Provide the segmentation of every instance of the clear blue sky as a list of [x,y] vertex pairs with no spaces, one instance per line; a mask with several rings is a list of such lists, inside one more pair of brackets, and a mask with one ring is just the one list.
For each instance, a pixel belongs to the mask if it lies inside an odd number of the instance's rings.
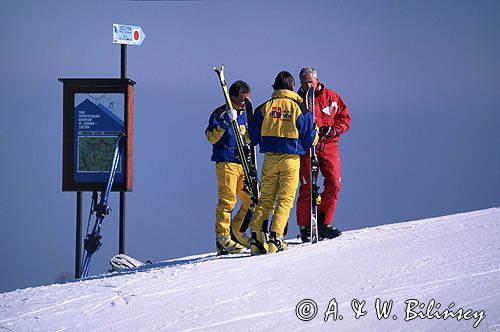
[[[500,1],[487,1],[141,1],[1,1],[0,6],[1,41],[0,64],[1,79],[0,164],[0,220],[2,225],[0,291],[48,283],[73,276],[76,193],[61,192],[62,162],[62,85],[56,80],[60,77],[119,77],[119,46],[112,43],[112,23],[140,25],[147,35],[143,45],[129,47],[128,76],[137,82],[135,93],[134,192],[127,194],[127,253],[140,259],[160,260],[214,250],[214,212],[217,199],[214,165],[210,161],[211,147],[203,135],[210,112],[224,101],[212,67],[225,64],[229,83],[239,78],[251,83],[255,105],[270,97],[272,80],[279,71],[288,70],[296,76],[301,67],[308,65],[317,68],[320,80],[343,96],[352,116],[352,128],[341,140],[342,188],[334,224],[343,230],[500,206],[500,63]],[[105,272],[108,258],[118,252],[118,194],[114,194],[110,203],[113,211],[103,224],[103,246],[96,254],[91,273]],[[84,195],[84,215],[87,219],[90,194]],[[297,234],[293,209],[290,235]]]

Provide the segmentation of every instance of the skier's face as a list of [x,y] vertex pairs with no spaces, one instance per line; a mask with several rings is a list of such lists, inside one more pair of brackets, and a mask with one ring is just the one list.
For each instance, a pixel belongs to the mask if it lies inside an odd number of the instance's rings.
[[312,87],[316,90],[318,83],[318,79],[313,76],[313,74],[307,74],[300,77],[301,82],[301,86],[304,91],[306,91],[311,87]]
[[231,97],[231,100],[234,105],[240,109],[243,109],[245,106],[245,100],[246,98],[250,99],[250,91],[246,91],[240,90],[239,95],[236,97]]

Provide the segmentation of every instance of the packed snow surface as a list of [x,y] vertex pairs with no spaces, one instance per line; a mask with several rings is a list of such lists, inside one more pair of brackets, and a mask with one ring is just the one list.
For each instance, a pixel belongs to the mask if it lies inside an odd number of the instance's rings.
[[340,331],[500,331],[500,207],[485,210],[345,232],[340,238],[322,241],[313,245],[291,241],[289,251],[250,258],[249,253],[218,257],[213,253],[176,259],[125,272],[101,275],[84,280],[26,289],[0,294],[0,330],[13,331]]

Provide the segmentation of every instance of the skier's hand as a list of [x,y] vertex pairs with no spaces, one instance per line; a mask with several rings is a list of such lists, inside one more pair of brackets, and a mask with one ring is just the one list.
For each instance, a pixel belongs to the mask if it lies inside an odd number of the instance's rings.
[[221,116],[219,126],[226,130],[231,126],[231,122],[237,119],[237,114],[236,110],[228,108]]
[[330,126],[321,126],[319,130],[319,135],[321,139],[326,139],[333,138],[339,135],[339,134],[335,129],[334,127]]
[[332,134],[332,129],[334,129],[330,126],[321,126],[319,130],[319,134],[321,138],[326,137],[331,134]]
[[226,112],[227,116],[230,121],[235,121],[237,118],[237,111],[233,109],[228,109]]

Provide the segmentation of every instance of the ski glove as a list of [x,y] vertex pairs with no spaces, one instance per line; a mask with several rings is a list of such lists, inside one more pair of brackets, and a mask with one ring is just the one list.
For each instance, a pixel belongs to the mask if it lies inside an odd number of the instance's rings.
[[226,113],[230,121],[235,121],[237,118],[237,111],[234,109],[229,109],[224,113]]
[[329,139],[333,138],[340,135],[340,132],[335,129],[334,127],[330,126],[321,126],[319,130],[319,135],[322,140]]
[[227,109],[221,116],[221,121],[219,125],[224,129],[227,130],[231,125],[231,121],[235,121],[237,118],[237,111],[233,109]]

